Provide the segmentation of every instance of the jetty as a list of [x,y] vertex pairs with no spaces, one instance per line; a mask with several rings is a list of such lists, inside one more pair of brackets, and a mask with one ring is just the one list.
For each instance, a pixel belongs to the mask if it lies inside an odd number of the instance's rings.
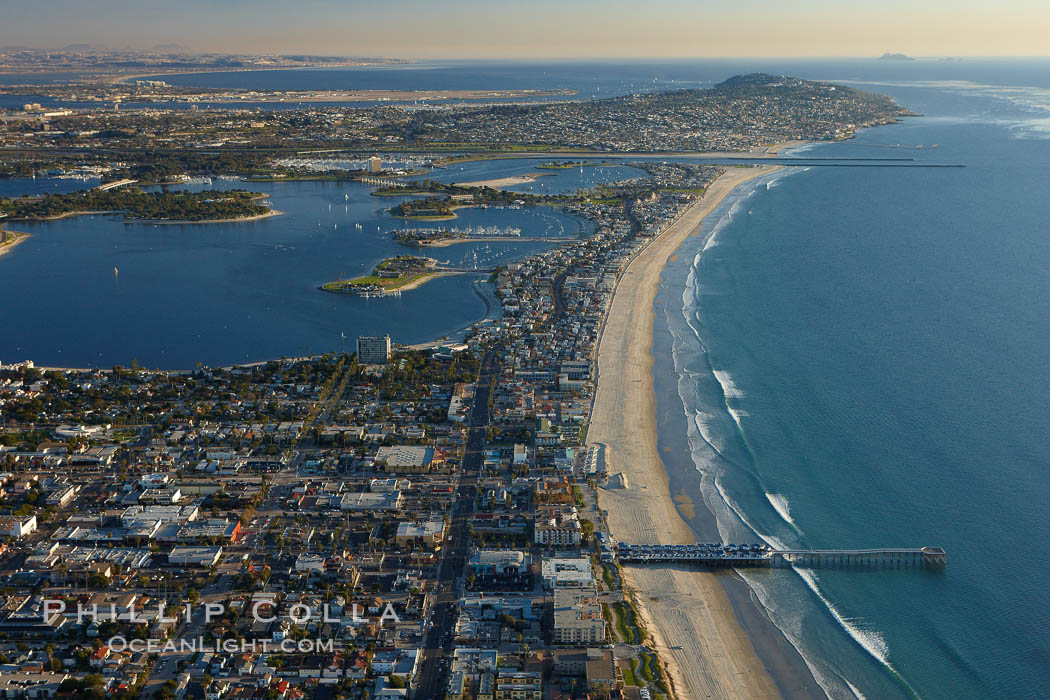
[[723,544],[719,543],[672,545],[634,544],[619,541],[614,552],[606,550],[610,556],[625,564],[685,563],[714,568],[756,567],[779,568],[787,567],[818,568],[917,568],[940,569],[947,564],[947,553],[940,547],[809,550],[779,550],[764,544]]

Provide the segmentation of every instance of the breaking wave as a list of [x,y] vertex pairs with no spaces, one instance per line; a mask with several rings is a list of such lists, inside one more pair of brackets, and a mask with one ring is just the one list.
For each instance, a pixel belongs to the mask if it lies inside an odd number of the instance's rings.
[[[741,420],[748,413],[738,405],[748,395],[737,383],[729,370],[712,368],[700,324],[700,263],[705,252],[716,246],[718,237],[755,191],[767,191],[768,177],[754,180],[718,213],[719,217],[710,224],[708,237],[688,268],[682,298],[681,316],[668,324],[672,334],[672,355],[678,379],[678,390],[687,421],[689,451],[694,467],[701,477],[700,491],[713,516],[722,541],[762,541],[777,549],[798,548],[799,542],[792,542],[801,532],[791,515],[790,503],[784,495],[762,489],[759,476],[752,475],[769,505],[789,529],[776,533],[756,522],[767,520],[756,513],[754,518],[729,494],[724,477],[748,472],[749,454]],[[803,614],[791,606],[778,605],[778,601],[793,599],[805,590],[782,579],[780,584],[742,569],[739,574],[752,590],[754,597],[800,655],[821,688],[830,697],[863,697],[859,690],[803,642]],[[889,661],[889,650],[885,641],[878,633],[842,616],[821,591],[813,572],[792,568],[815,597],[814,604],[822,605],[837,625],[866,652],[899,678]],[[790,168],[775,174],[774,180],[805,170]]]
[[765,495],[770,504],[783,520],[793,527],[796,531],[800,531],[797,525],[791,516],[790,511],[790,504],[785,496],[778,494],[772,494],[767,492]]

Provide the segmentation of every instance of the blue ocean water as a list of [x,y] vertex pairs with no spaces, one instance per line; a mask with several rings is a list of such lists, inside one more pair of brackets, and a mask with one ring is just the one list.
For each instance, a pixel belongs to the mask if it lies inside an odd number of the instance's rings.
[[905,155],[921,161],[965,164],[963,169],[789,168],[744,189],[706,223],[716,236],[700,251],[690,241],[660,287],[666,330],[657,331],[657,352],[672,352],[677,375],[658,396],[664,407],[678,406],[683,412],[663,426],[662,442],[688,430],[689,466],[702,471],[704,496],[726,541],[740,541],[758,535],[773,543],[812,548],[943,546],[950,556],[945,571],[842,571],[745,573],[746,579],[780,628],[802,653],[818,681],[833,696],[962,698],[1045,697],[1050,693],[1050,612],[1041,593],[1050,577],[1050,492],[1044,482],[1050,455],[1050,364],[1045,353],[1050,324],[1050,71],[1037,75],[1022,63],[1007,81],[884,78],[869,84],[925,117],[863,132],[853,141],[808,147],[804,154],[835,157]]

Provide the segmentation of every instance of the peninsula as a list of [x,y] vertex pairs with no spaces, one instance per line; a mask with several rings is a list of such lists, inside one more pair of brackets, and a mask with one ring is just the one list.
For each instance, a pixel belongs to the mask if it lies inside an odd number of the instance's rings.
[[388,258],[377,264],[370,275],[351,279],[329,282],[319,287],[324,291],[336,293],[349,293],[364,297],[379,296],[398,293],[416,288],[437,277],[457,273],[453,270],[444,270],[438,267],[435,259],[404,255]]
[[26,240],[29,236],[29,234],[6,230],[0,223],[0,256],[4,256],[10,252],[18,245]]

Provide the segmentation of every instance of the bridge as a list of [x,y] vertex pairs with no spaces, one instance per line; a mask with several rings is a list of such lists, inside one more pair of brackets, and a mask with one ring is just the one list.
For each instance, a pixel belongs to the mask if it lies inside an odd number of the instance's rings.
[[97,186],[94,190],[101,191],[106,191],[118,188],[120,187],[137,183],[138,181],[134,179],[122,179]]
[[366,176],[356,178],[356,180],[363,183],[385,187],[403,188],[408,187],[408,183],[400,180]]
[[947,561],[947,553],[940,547],[815,550],[778,550],[763,544],[732,544],[648,545],[619,542],[616,547],[615,557],[624,564],[686,563],[715,568],[757,567],[776,568],[795,566],[807,568],[903,568],[918,567],[934,569],[943,568]]

